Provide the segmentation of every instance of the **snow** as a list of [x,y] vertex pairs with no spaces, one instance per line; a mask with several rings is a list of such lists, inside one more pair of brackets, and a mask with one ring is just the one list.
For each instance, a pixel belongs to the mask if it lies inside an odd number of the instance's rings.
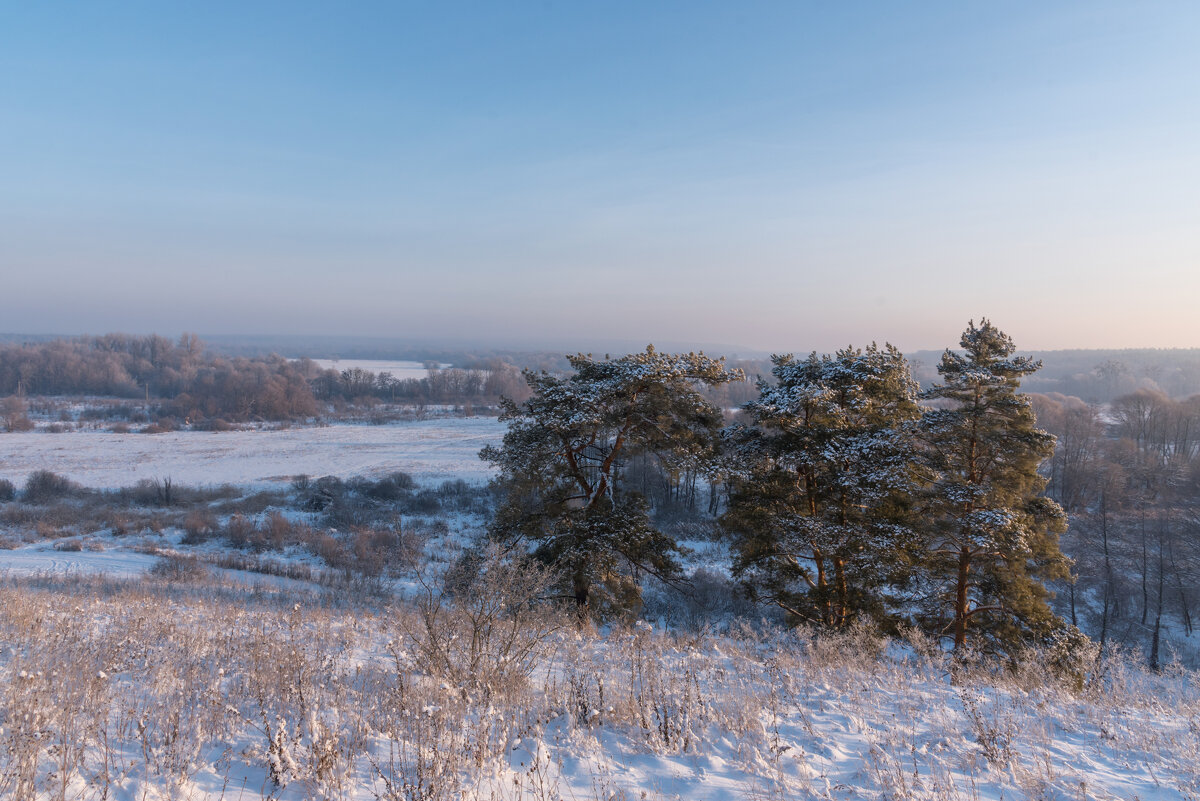
[[[423,379],[429,375],[424,363],[413,361],[363,360],[313,359],[315,363],[323,369],[332,369],[340,371],[359,369],[377,374],[384,372],[390,373],[396,380]],[[442,369],[452,367],[447,362],[439,365]]]
[[30,473],[44,468],[91,488],[112,488],[134,485],[138,480],[169,477],[178,484],[263,486],[288,481],[297,474],[377,477],[395,471],[406,471],[424,483],[454,478],[480,483],[489,480],[493,470],[478,458],[480,448],[500,442],[506,426],[491,417],[437,419],[384,425],[337,425],[283,429],[222,432],[185,431],[151,435],[80,431],[53,435],[38,431],[0,434],[0,477],[20,486]]
[[142,575],[159,559],[153,555],[126,550],[106,551],[57,551],[48,543],[42,542],[10,550],[0,550],[0,573],[12,576],[23,576],[39,574],[72,575],[104,575],[127,578]]
[[[0,582],[0,629],[11,641],[0,653],[0,703],[13,745],[41,751],[37,797],[54,797],[59,740],[81,749],[68,780],[72,797],[133,799],[310,798],[370,799],[419,797],[382,793],[384,776],[398,786],[421,777],[443,790],[418,796],[431,799],[635,799],[717,801],[752,798],[871,799],[1195,799],[1200,702],[1190,673],[1149,674],[1118,660],[1095,686],[1080,695],[1035,675],[1036,665],[1015,676],[967,667],[952,672],[944,656],[915,646],[850,637],[820,640],[791,635],[679,636],[642,627],[597,633],[566,630],[525,687],[482,698],[421,669],[410,644],[388,627],[393,612],[315,607],[302,598],[179,594],[154,582],[125,594],[108,584],[101,591],[41,581],[27,593],[17,582]],[[19,724],[24,710],[44,722],[37,732]],[[145,729],[123,724],[128,708]]]
[[[407,731],[445,738],[424,747],[451,751],[482,732],[503,733],[479,762],[457,761],[472,798],[681,799],[802,798],[1153,799],[1197,798],[1200,702],[1192,672],[1149,674],[1116,662],[1107,683],[1078,696],[1049,684],[980,676],[957,679],[938,656],[919,656],[906,645],[892,644],[876,656],[870,644],[780,638],[674,634],[643,625],[633,630],[566,632],[524,693],[478,705],[457,688],[413,672],[414,708],[438,726]],[[389,743],[382,728],[361,739],[380,691],[355,682],[392,663],[385,639],[396,636],[378,609],[369,612],[307,611],[316,586],[278,577],[212,569],[212,577],[296,594],[292,618],[248,595],[245,607],[183,596],[166,604],[96,595],[66,586],[52,595],[22,595],[21,580],[55,575],[82,586],[94,574],[139,581],[159,559],[141,546],[182,550],[177,529],[158,537],[72,536],[85,550],[62,552],[45,540],[0,552],[0,590],[13,608],[0,608],[0,634],[14,639],[0,649],[0,722],[26,698],[25,668],[67,671],[103,646],[116,625],[129,625],[130,638],[109,637],[121,647],[149,632],[171,680],[160,685],[114,659],[80,670],[118,700],[169,712],[177,681],[196,691],[223,686],[230,705],[211,733],[183,732],[196,746],[173,776],[131,739],[113,743],[124,770],[115,772],[109,797],[127,799],[311,798],[319,788],[314,732],[327,725],[354,755],[331,796],[361,801],[380,797],[376,764],[386,766]],[[271,485],[297,474],[376,476],[403,469],[425,484],[453,477],[484,482],[492,470],[476,456],[482,446],[499,443],[506,427],[492,418],[448,418],[379,426],[354,425],[215,433],[119,434],[92,432],[0,434],[0,476],[19,484],[35,469],[53,470],[89,487],[111,488],[169,475],[178,484]],[[269,653],[281,643],[299,643],[323,673],[306,678],[322,713],[288,706],[286,687],[262,695],[281,706],[279,728],[272,752],[258,726],[268,720],[254,694],[237,690],[271,677]],[[729,563],[725,545],[696,540],[691,563],[722,571]],[[56,614],[82,637],[49,643]],[[285,788],[272,788],[267,773],[273,763],[294,776]],[[80,797],[102,797],[80,771],[70,787]],[[54,751],[46,749],[41,785],[50,796]],[[72,687],[65,683],[45,691],[53,709]],[[26,607],[37,610],[28,634],[17,632]],[[211,666],[199,643],[225,649]],[[104,753],[95,742],[87,746],[93,767]],[[0,752],[0,796],[4,795],[4,760]],[[160,743],[155,760],[177,746]],[[185,719],[208,707],[198,704],[183,713]]]

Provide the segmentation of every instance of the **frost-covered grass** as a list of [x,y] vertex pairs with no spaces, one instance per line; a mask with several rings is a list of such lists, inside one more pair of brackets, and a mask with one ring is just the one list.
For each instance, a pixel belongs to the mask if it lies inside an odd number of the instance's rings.
[[413,603],[299,591],[286,584],[253,587],[183,572],[169,578],[11,577],[0,582],[0,798],[155,799],[159,798],[540,799],[929,798],[1159,799],[1200,797],[1200,694],[1190,671],[1150,673],[1115,655],[1079,691],[1060,683],[1036,660],[1010,672],[981,663],[954,667],[940,651],[921,641],[888,644],[862,632],[836,638],[748,629],[683,635],[639,626],[580,632],[566,616],[522,603],[520,582],[476,583],[472,592],[445,595],[433,589]]

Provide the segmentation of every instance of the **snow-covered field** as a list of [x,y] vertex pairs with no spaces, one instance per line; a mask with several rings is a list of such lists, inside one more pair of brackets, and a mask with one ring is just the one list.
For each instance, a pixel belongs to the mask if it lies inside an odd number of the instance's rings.
[[129,578],[142,575],[160,559],[156,556],[127,549],[108,551],[65,551],[55,550],[52,543],[40,542],[9,550],[0,550],[0,574],[13,576],[44,575],[72,575],[76,576],[101,574],[116,577]]
[[[390,373],[396,380],[419,379],[425,379],[429,373],[423,363],[411,361],[371,360],[344,360],[314,359],[315,363],[325,369],[334,369],[340,371],[360,369],[377,374],[384,372]],[[440,364],[443,369],[452,366],[448,364]]]
[[423,483],[455,478],[484,483],[491,476],[491,468],[477,458],[480,448],[501,438],[506,427],[491,417],[437,419],[381,425],[337,425],[270,430],[218,432],[183,431],[152,435],[82,431],[54,434],[39,431],[0,434],[0,477],[19,486],[30,472],[48,469],[89,487],[110,488],[133,485],[140,479],[170,478],[179,485],[266,485],[288,481],[297,474],[376,477],[394,471],[407,471]]
[[[38,577],[0,582],[0,799],[320,799],[421,801],[631,801],[771,799],[986,801],[1009,799],[1157,801],[1200,798],[1200,695],[1189,672],[1153,674],[1117,657],[1078,691],[1056,681],[1036,661],[1015,674],[959,666],[925,642],[887,644],[864,634],[818,639],[799,633],[669,633],[643,625],[600,632],[578,631],[566,618],[514,663],[506,632],[471,639],[471,621],[438,610],[430,620],[403,606],[324,605],[306,596],[183,582]],[[453,650],[446,663],[429,650],[432,631],[445,643],[482,642],[482,651]]]

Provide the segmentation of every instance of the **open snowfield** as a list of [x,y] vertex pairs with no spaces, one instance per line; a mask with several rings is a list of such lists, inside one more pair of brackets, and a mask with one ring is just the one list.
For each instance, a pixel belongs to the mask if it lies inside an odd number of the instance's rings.
[[477,458],[481,448],[502,438],[506,426],[491,417],[437,419],[381,425],[337,425],[270,430],[219,432],[183,431],[152,435],[81,431],[57,434],[35,431],[0,435],[0,476],[19,486],[30,472],[47,469],[91,488],[111,488],[134,485],[138,480],[170,477],[177,485],[269,485],[288,481],[297,474],[377,477],[395,471],[406,471],[423,483],[455,478],[482,483],[491,477],[491,468]]
[[[313,359],[315,363],[323,369],[334,369],[340,371],[360,369],[377,374],[384,372],[390,373],[396,380],[419,379],[425,379],[429,373],[423,363],[411,361],[371,360],[361,360]],[[441,364],[442,368],[450,367],[450,364]]]
[[0,550],[0,574],[12,576],[45,575],[103,575],[126,578],[142,575],[160,560],[157,556],[125,549],[108,551],[60,551],[53,548],[51,543],[41,542],[9,550]]

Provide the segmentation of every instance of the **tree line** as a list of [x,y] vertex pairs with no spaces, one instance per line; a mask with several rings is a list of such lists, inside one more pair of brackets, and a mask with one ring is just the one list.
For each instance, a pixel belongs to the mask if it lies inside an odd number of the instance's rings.
[[1044,490],[1047,481],[1037,468],[1054,454],[1054,436],[1038,428],[1030,398],[1018,392],[1021,379],[1038,370],[1039,362],[1015,354],[1012,340],[987,320],[967,326],[957,351],[945,350],[938,367],[940,381],[921,393],[904,356],[893,347],[848,348],[831,355],[774,356],[772,379],[758,381],[757,397],[744,405],[739,422],[726,427],[722,410],[704,398],[698,387],[740,381],[740,372],[702,354],[663,354],[652,349],[611,360],[572,356],[570,376],[526,371],[531,396],[523,402],[506,401],[501,418],[510,424],[502,443],[480,453],[499,468],[499,505],[490,528],[491,536],[512,546],[522,542],[558,572],[561,591],[586,615],[619,614],[637,606],[643,577],[681,582],[680,545],[657,522],[643,489],[646,463],[676,480],[682,475],[702,476],[710,487],[710,504],[734,553],[734,574],[750,596],[779,608],[791,620],[839,630],[867,620],[889,631],[912,625],[952,641],[954,647],[1010,649],[1031,641],[1080,640],[1082,635],[1050,610],[1048,582],[1069,579],[1069,563],[1057,544],[1068,515]]
[[[90,395],[152,401],[158,414],[196,423],[217,418],[232,421],[305,419],[319,414],[324,403],[480,404],[496,405],[501,395],[523,399],[528,393],[518,368],[497,358],[466,369],[431,366],[425,378],[400,380],[386,372],[374,373],[357,367],[345,370],[324,369],[309,359],[287,359],[277,355],[232,358],[208,351],[195,334],[183,334],[176,342],[158,335],[138,336],[110,334],[23,344],[0,344],[0,397]],[[6,410],[4,419],[20,420],[19,411]]]
[[499,359],[492,359],[475,366],[465,368],[443,367],[435,362],[426,363],[427,375],[421,378],[398,378],[387,371],[374,372],[357,367],[341,370],[316,368],[311,383],[318,400],[360,403],[392,402],[417,405],[436,404],[497,404],[501,396],[525,399],[529,394],[519,368]]
[[1141,390],[1121,396],[1103,408],[1083,403],[1076,398],[1054,395],[1034,398],[1039,422],[1057,437],[1058,447],[1045,469],[1050,480],[1046,492],[1070,513],[1071,529],[1064,542],[1074,556],[1076,581],[1065,588],[1071,617],[1092,631],[1102,644],[1112,640],[1148,643],[1151,664],[1160,662],[1160,637],[1165,617],[1170,616],[1190,635],[1195,627],[1196,586],[1200,585],[1200,436],[1200,396],[1175,400],[1158,391]]

